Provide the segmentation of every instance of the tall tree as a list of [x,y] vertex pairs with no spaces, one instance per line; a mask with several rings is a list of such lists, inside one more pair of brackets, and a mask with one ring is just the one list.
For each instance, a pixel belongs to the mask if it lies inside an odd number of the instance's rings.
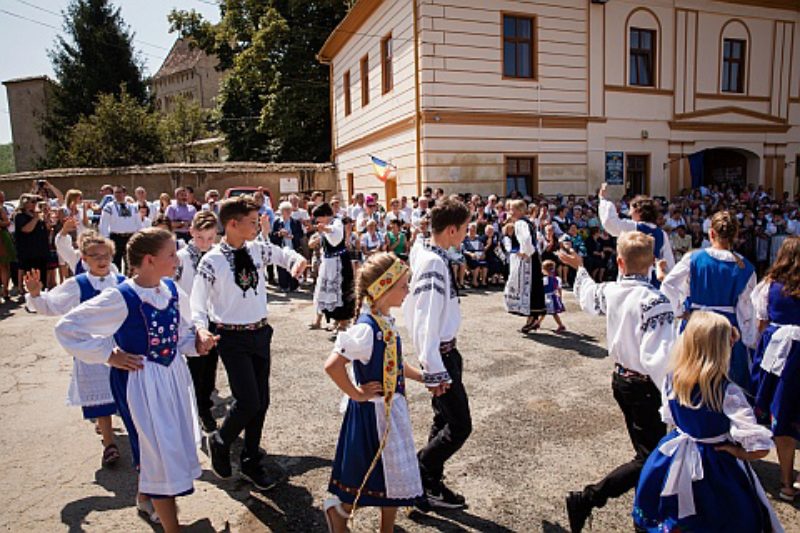
[[123,87],[129,97],[140,103],[147,102],[147,88],[142,73],[142,61],[135,53],[132,45],[133,35],[121,17],[120,9],[115,7],[107,0],[72,0],[64,14],[64,30],[67,36],[59,36],[54,49],[49,52],[58,84],[54,91],[50,109],[43,130],[48,142],[47,166],[58,166],[63,164],[70,130],[81,118],[92,115],[100,94],[120,95]]
[[209,54],[215,54],[220,60],[220,69],[231,69],[221,87],[219,99],[220,129],[225,135],[231,159],[269,161],[328,161],[330,153],[330,114],[328,68],[318,63],[316,56],[330,33],[346,14],[350,3],[345,0],[220,0],[221,21],[214,26],[194,11],[173,11],[169,17],[173,28]]
[[108,94],[100,95],[96,104],[94,113],[80,118],[77,124],[72,127],[66,143],[67,147],[62,154],[62,163],[67,166],[82,167],[107,167],[157,163],[163,162],[165,150],[160,128],[160,117],[151,111],[148,106],[140,103],[123,88],[118,96]]

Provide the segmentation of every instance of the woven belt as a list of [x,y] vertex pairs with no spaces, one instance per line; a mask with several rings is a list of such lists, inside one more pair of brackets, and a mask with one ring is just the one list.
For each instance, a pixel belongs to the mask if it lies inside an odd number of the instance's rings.
[[614,369],[614,373],[622,377],[635,380],[644,382],[651,381],[651,378],[648,376],[626,368],[616,362]]
[[446,354],[456,349],[456,338],[452,339],[452,340],[440,343],[439,350],[441,354]]
[[216,331],[253,331],[261,329],[268,325],[268,320],[265,316],[265,318],[255,323],[247,324],[232,324],[234,325],[215,323]]

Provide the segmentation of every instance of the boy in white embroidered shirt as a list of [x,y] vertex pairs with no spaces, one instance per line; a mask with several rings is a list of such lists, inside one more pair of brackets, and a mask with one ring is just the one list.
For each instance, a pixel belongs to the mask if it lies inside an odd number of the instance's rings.
[[615,364],[612,382],[613,395],[624,415],[628,432],[636,454],[633,460],[616,468],[597,484],[586,486],[583,491],[570,493],[566,500],[571,532],[580,532],[594,508],[603,507],[609,498],[619,497],[635,487],[646,459],[666,433],[666,427],[660,417],[661,395],[659,390],[667,373],[670,351],[675,340],[674,313],[669,300],[650,284],[649,273],[654,261],[654,238],[639,231],[629,231],[621,234],[617,243],[618,263],[621,276],[618,282],[596,284],[583,266],[583,259],[574,252],[558,254],[561,261],[577,270],[574,293],[583,310],[591,314],[607,316],[607,338],[609,354]]
[[411,254],[411,293],[403,305],[406,324],[410,332],[423,370],[424,382],[433,396],[434,420],[427,445],[418,453],[423,486],[428,504],[433,507],[456,509],[465,507],[465,498],[445,486],[443,480],[444,463],[461,448],[471,432],[472,426],[467,394],[462,382],[463,360],[456,347],[456,337],[461,319],[457,289],[446,250],[453,246],[460,246],[465,236],[470,217],[469,210],[461,201],[447,199],[438,204],[431,212],[432,237],[429,244],[417,244]]
[[[204,341],[214,337],[209,330],[212,323],[219,340],[217,346],[220,358],[225,366],[234,402],[219,430],[209,435],[207,441],[213,471],[221,478],[231,477],[230,446],[244,429],[244,446],[241,457],[241,475],[253,483],[261,491],[275,486],[280,481],[269,475],[261,460],[260,440],[269,400],[270,349],[272,330],[267,321],[267,306],[264,268],[271,263],[281,267],[297,277],[305,270],[306,260],[294,251],[278,247],[265,240],[256,240],[259,228],[258,204],[247,195],[224,201],[220,208],[220,220],[225,228],[225,236],[219,245],[214,247],[200,260],[191,295],[192,320],[197,328],[197,336]],[[269,235],[269,222],[266,214],[261,221],[262,233]]]
[[[216,215],[210,211],[198,211],[193,218],[190,230],[191,239],[188,244],[177,252],[179,263],[174,277],[175,281],[187,295],[191,296],[194,280],[199,262],[215,243],[217,232],[218,220]],[[199,418],[204,431],[211,433],[217,429],[217,425],[211,411],[213,404],[211,397],[214,390],[219,357],[216,347],[211,349],[205,357],[198,357],[186,358],[191,373],[194,386]]]

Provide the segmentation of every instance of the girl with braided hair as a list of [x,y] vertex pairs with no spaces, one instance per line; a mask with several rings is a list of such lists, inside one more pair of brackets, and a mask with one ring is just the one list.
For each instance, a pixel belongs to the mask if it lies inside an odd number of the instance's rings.
[[[381,507],[381,533],[392,532],[398,507],[412,505],[424,494],[405,395],[405,378],[423,382],[422,372],[404,363],[400,339],[390,311],[402,304],[409,291],[409,268],[393,254],[380,252],[371,256],[360,269],[356,285],[357,307],[360,311],[355,324],[347,330],[339,333],[334,348],[325,364],[325,370],[337,386],[349,397],[336,451],[329,488],[333,496],[324,502],[324,510],[330,531],[336,533],[347,531],[347,522],[354,514],[357,506]],[[347,363],[352,363],[355,382],[351,381],[347,371]]]

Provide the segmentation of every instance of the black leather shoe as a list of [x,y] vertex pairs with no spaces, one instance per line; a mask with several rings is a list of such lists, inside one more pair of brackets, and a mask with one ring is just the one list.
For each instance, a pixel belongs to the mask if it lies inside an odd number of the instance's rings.
[[584,497],[582,492],[572,491],[566,498],[566,507],[569,523],[571,533],[581,533],[586,522],[591,517],[592,507]]
[[230,448],[217,440],[218,434],[219,433],[215,432],[207,435],[206,440],[207,448],[211,461],[212,471],[219,477],[226,480],[232,476],[232,469],[230,459]]

